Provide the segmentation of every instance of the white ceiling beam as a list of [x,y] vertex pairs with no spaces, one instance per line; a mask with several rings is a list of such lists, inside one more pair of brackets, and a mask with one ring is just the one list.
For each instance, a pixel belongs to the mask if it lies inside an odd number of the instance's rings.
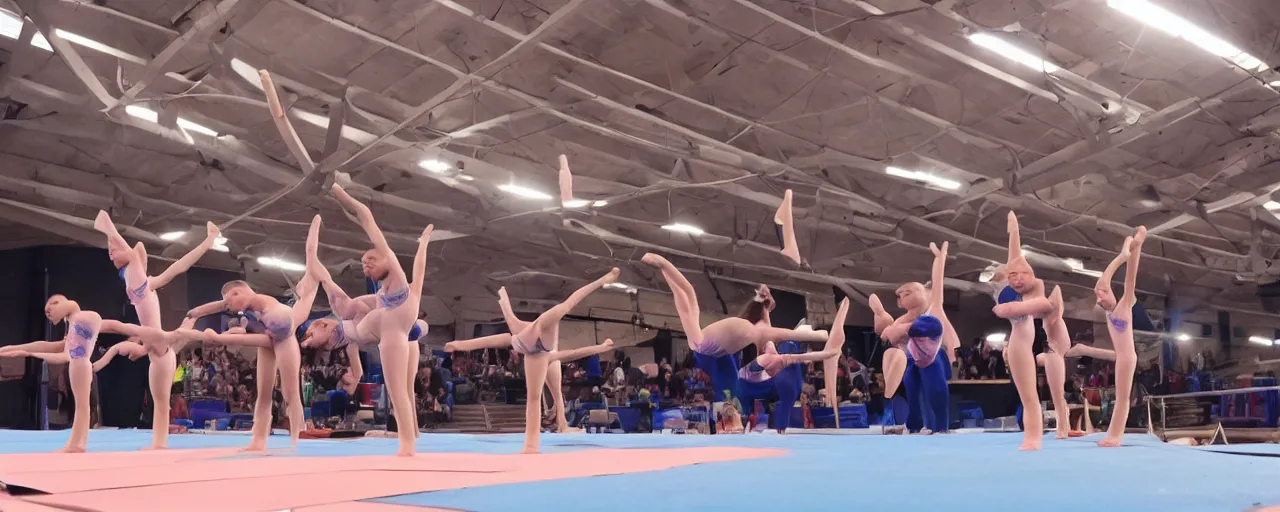
[[[117,105],[127,105],[144,92],[164,70],[171,60],[180,54],[188,45],[202,41],[208,38],[213,32],[219,28],[241,3],[241,0],[223,0],[213,7],[212,12],[202,17],[189,29],[167,45],[160,53],[145,66],[141,74],[130,88],[119,98]],[[247,0],[246,3],[264,2],[268,0]]]

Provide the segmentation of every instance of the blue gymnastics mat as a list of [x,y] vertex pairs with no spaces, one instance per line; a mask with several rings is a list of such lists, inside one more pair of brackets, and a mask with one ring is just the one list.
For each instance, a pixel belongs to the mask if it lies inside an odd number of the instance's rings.
[[[593,510],[652,512],[656,510],[927,510],[970,511],[1242,511],[1256,505],[1280,505],[1280,487],[1274,484],[1280,469],[1280,458],[1214,452],[1222,449],[1247,453],[1280,454],[1276,445],[1235,445],[1192,448],[1165,444],[1148,435],[1127,435],[1124,448],[1106,449],[1095,447],[1100,435],[1064,440],[1047,437],[1041,452],[1018,452],[1020,434],[961,434],[928,436],[814,435],[793,433],[740,435],[578,434],[542,436],[544,453],[606,449],[726,446],[781,449],[789,452],[780,457],[702,464],[658,471],[485,486],[384,497],[367,502],[470,511]],[[418,441],[419,452],[516,453],[521,447],[522,435],[423,434]],[[361,438],[346,440],[304,440],[290,457],[388,455],[395,451],[395,439]],[[65,442],[66,432],[0,431],[0,453],[36,453],[54,451]],[[149,430],[101,430],[90,432],[89,451],[129,451],[150,443]],[[247,435],[172,435],[169,444],[176,449],[244,446]],[[289,442],[285,436],[271,436],[269,448],[285,448]]]

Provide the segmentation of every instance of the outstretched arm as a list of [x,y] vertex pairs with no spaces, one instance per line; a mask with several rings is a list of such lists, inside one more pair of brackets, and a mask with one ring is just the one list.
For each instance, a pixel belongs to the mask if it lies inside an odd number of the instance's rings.
[[53,352],[49,353],[30,353],[26,355],[44,360],[49,363],[54,364],[66,364],[70,363],[70,356],[63,352]]
[[1121,266],[1126,264],[1129,258],[1130,248],[1134,238],[1130,236],[1125,238],[1120,252],[1109,264],[1100,276],[1095,286],[1095,290],[1111,290],[1112,282],[1115,274]]
[[157,290],[168,284],[173,278],[186,272],[213,246],[221,231],[211,222],[207,222],[207,238],[196,247],[172,264],[159,275],[150,279],[152,289]]
[[360,360],[360,353],[359,346],[354,343],[346,345],[345,351],[348,358],[350,371],[355,380],[358,381],[363,377],[363,371],[362,364]]
[[[355,214],[359,222],[369,237],[376,251],[390,262],[398,262],[396,255],[390,248],[371,211],[367,206],[351,197],[341,186],[334,184],[331,189],[334,195],[345,208]],[[398,263],[394,266],[399,267]]]
[[20,352],[27,353],[42,353],[63,352],[65,349],[65,341],[38,341],[24,344],[0,347],[0,357],[17,357],[13,354]]
[[190,309],[186,316],[189,318],[201,318],[226,311],[226,305],[224,301],[218,300]]
[[943,306],[944,288],[945,270],[946,260],[949,246],[949,242],[944,242],[940,248],[931,242],[930,248],[935,257],[932,268],[931,279],[931,292],[930,306],[927,310],[931,312],[941,310]]
[[413,266],[413,275],[410,284],[410,296],[415,297],[420,297],[425,278],[427,246],[434,228],[433,224],[426,227],[418,241],[418,246],[415,256]]
[[1142,246],[1146,237],[1146,230],[1145,226],[1140,226],[1136,234],[1133,238],[1132,245],[1129,252],[1124,289],[1124,295],[1121,301],[1131,306],[1136,302],[1136,282],[1138,271],[1139,262],[1142,250]]
[[1007,303],[998,305],[993,308],[993,313],[997,316],[1004,319],[1021,318],[1029,315],[1039,317],[1049,313],[1052,309],[1052,305],[1048,299],[1043,297],[1032,299],[1025,299],[1021,301]]

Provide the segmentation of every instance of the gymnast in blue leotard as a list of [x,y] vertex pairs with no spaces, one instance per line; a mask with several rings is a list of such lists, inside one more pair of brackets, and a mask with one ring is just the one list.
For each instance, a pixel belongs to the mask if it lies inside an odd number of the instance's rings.
[[928,308],[926,312],[908,323],[896,323],[886,328],[882,336],[890,342],[904,347],[908,362],[903,382],[908,408],[905,427],[912,432],[946,432],[949,428],[949,393],[947,381],[950,362],[947,357],[939,355],[943,347],[953,343],[958,344],[958,337],[943,308],[945,266],[949,244],[944,242],[940,249],[934,244],[929,245],[935,256],[932,268]]

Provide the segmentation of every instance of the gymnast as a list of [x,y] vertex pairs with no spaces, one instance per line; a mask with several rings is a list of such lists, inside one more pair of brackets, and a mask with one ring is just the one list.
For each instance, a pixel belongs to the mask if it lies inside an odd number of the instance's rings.
[[558,350],[560,320],[590,294],[617,280],[621,270],[614,268],[606,275],[573,292],[565,301],[554,306],[541,314],[532,322],[526,322],[517,318],[511,307],[509,297],[504,286],[498,290],[500,309],[510,332],[466,340],[453,341],[446,344],[444,350],[448,352],[509,348],[523,356],[526,384],[526,414],[525,439],[521,454],[533,454],[539,452],[543,385],[549,386],[555,404],[558,432],[567,430],[563,400],[561,361],[580,359],[612,350],[613,341],[607,338],[603,344],[564,351]]
[[[118,270],[128,298],[133,305],[138,317],[138,325],[157,330],[162,329],[160,309],[157,291],[188,270],[211,248],[220,234],[218,228],[213,223],[207,223],[207,237],[200,244],[168,267],[158,276],[148,276],[148,255],[141,241],[131,248],[117,230],[106,211],[98,211],[94,226],[107,237],[108,255]],[[176,354],[162,343],[149,347],[149,386],[153,397],[154,410],[152,426],[153,438],[151,447],[157,449],[167,448],[169,417],[169,399],[176,367]]]
[[828,332],[823,330],[777,328],[770,324],[769,314],[775,304],[767,286],[761,285],[752,300],[744,306],[737,316],[725,318],[712,323],[703,328],[700,322],[700,311],[694,287],[670,261],[656,254],[648,253],[640,261],[659,269],[673,293],[673,298],[687,341],[699,368],[712,376],[712,383],[718,394],[728,389],[737,397],[736,385],[740,375],[734,356],[748,345],[756,345],[758,354],[766,353],[766,341],[822,342],[828,340]]
[[[352,299],[334,282],[331,275],[315,254],[309,254],[307,262],[307,272],[315,277],[326,291],[333,316],[317,319],[310,322],[301,338],[302,347],[310,349],[333,350],[344,348],[348,357],[350,373],[357,380],[364,375],[359,356],[360,347],[379,343],[380,328],[376,323],[381,321],[382,314],[370,316],[377,306],[377,295],[367,295]],[[406,384],[410,404],[417,404],[414,383],[421,349],[417,341],[428,332],[427,321],[417,318],[407,334],[408,347],[406,375],[410,376]],[[429,225],[420,239],[412,270],[414,283],[410,285],[410,296],[420,297],[421,287],[425,279],[426,247],[434,227]],[[410,415],[415,421],[409,424],[399,423],[400,415],[396,416],[398,425],[405,425],[400,430],[406,430],[418,437],[417,413]],[[365,323],[366,318],[375,323]]]
[[[179,328],[173,331],[167,331],[106,319],[101,322],[100,333],[111,333],[124,335],[128,338],[111,346],[94,364],[95,373],[99,371],[118,355],[124,355],[133,361],[145,356],[152,356],[153,368],[155,355],[168,351],[176,353],[181,351],[186,344],[193,341],[202,341],[207,338],[203,332],[194,330],[195,318],[185,318]],[[162,446],[153,446],[152,448],[165,448]]]
[[362,268],[366,276],[378,283],[377,304],[360,322],[358,336],[363,339],[376,338],[379,342],[379,350],[398,428],[399,456],[412,456],[415,451],[414,441],[417,436],[415,407],[411,391],[417,370],[417,342],[409,343],[409,334],[418,320],[422,289],[425,278],[425,249],[434,226],[428,226],[420,238],[415,263],[421,260],[421,275],[415,270],[414,282],[409,282],[398,258],[387,242],[370,209],[350,196],[341,186],[334,184],[331,189],[334,196],[345,209],[353,213],[374,246],[361,257]]
[[[289,421],[291,446],[295,447],[304,423],[304,417],[300,389],[300,372],[301,358],[300,347],[295,336],[295,327],[308,318],[317,287],[314,276],[305,274],[296,287],[296,300],[293,307],[279,303],[273,296],[256,293],[246,281],[238,280],[227,282],[222,289],[223,299],[193,308],[186,317],[196,319],[225,311],[243,313],[247,322],[245,327],[237,327],[220,334],[208,329],[204,330],[208,342],[257,348],[257,393],[251,443],[243,451],[263,451],[272,426],[272,399],[276,370],[280,372],[280,386]],[[317,251],[320,218],[317,214],[311,224],[306,245],[308,256]]]
[[[1142,246],[1146,237],[1146,227],[1140,226],[1134,236],[1125,239],[1120,252],[1099,278],[1095,286],[1095,293],[1098,306],[1104,311],[1107,321],[1107,326],[1115,351],[1115,365],[1116,405],[1106,435],[1097,445],[1104,447],[1117,447],[1121,445],[1129,411],[1129,405],[1137,359],[1132,326],[1133,315],[1132,311],[1136,301],[1136,281]],[[1127,264],[1123,296],[1118,302],[1111,288],[1112,278],[1121,265]]]
[[845,298],[841,302],[833,319],[833,324],[823,350],[797,354],[780,354],[772,341],[766,342],[765,351],[758,356],[755,361],[744,368],[740,375],[746,380],[754,381],[770,379],[779,374],[784,368],[793,364],[823,361],[825,393],[834,410],[838,411],[839,397],[837,393],[838,362],[845,342],[844,323],[850,304],[849,298]]
[[75,406],[72,426],[68,442],[59,452],[68,453],[82,453],[86,451],[88,432],[90,428],[90,399],[94,369],[89,358],[94,350],[102,321],[101,316],[95,312],[82,310],[77,303],[60,294],[54,294],[47,300],[44,310],[46,318],[53,324],[67,321],[67,331],[63,341],[40,341],[0,348],[0,357],[37,357],[50,363],[67,364]]
[[1055,412],[1059,420],[1056,427],[1056,438],[1063,439],[1069,438],[1071,433],[1068,425],[1069,409],[1065,395],[1066,374],[1065,357],[1071,347],[1070,335],[1063,319],[1064,305],[1060,286],[1055,286],[1049,297],[1051,308],[1042,318],[1042,327],[1046,335],[1047,349],[1044,353],[1035,356],[1036,364],[1044,367]]
[[[947,380],[951,361],[945,357],[944,347],[958,345],[958,337],[943,308],[945,266],[949,245],[945,241],[941,247],[931,243],[930,248],[934,255],[928,297],[919,297],[926,300],[927,309],[909,323],[899,320],[884,329],[882,336],[892,344],[903,348],[908,364],[905,373],[904,385],[907,396],[908,413],[906,417],[906,428],[913,432],[922,432],[927,427],[929,432],[946,432],[949,428],[949,399]],[[929,415],[925,414],[923,406],[926,402],[929,406]],[[933,421],[931,427],[926,420],[930,415]],[[901,409],[900,400],[895,406]]]
[[1011,326],[1006,359],[1021,401],[1027,426],[1024,430],[1024,439],[1018,450],[1038,450],[1042,447],[1043,431],[1043,420],[1036,383],[1035,359],[1032,350],[1035,333],[1033,316],[1043,316],[1052,309],[1052,304],[1044,295],[1044,282],[1037,279],[1022,253],[1019,230],[1016,214],[1010,210],[1008,215],[1007,228],[1009,236],[1008,247],[1008,260],[1002,272],[1008,284],[1000,290],[993,312],[996,316],[1010,320]]

